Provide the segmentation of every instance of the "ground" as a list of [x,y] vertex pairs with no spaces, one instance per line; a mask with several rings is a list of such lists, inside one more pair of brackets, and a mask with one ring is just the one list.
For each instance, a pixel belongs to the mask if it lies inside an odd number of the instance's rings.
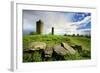
[[[53,46],[61,44],[63,42],[67,43],[71,46],[74,45],[78,45],[82,46],[82,50],[83,49],[81,53],[76,53],[76,55],[72,55],[70,56],[68,55],[64,56],[64,60],[77,60],[86,59],[90,59],[91,58],[90,53],[91,55],[91,38],[90,37],[80,36],[71,36],[57,35],[24,35],[23,38],[23,50],[28,49],[28,44],[31,42],[37,42],[35,41],[40,42],[44,42],[48,45],[46,46]],[[23,52],[23,62],[32,62],[45,61],[45,60],[40,59],[42,58],[40,54],[37,52],[32,54],[35,56],[32,56],[36,59],[32,60],[29,58],[30,54],[27,54]],[[54,59],[47,60],[50,61],[55,60],[57,59],[52,58]]]

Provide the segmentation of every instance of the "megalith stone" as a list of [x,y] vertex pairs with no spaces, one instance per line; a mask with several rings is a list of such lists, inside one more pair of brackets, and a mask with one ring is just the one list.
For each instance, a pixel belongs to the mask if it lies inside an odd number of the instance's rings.
[[66,43],[62,42],[61,45],[63,47],[71,54],[75,54],[76,52],[73,48]]
[[53,48],[54,52],[58,54],[59,55],[63,56],[67,54],[69,52],[60,45],[57,46],[53,46],[55,47]]
[[52,57],[53,50],[52,47],[47,47],[44,51],[44,56],[47,57]]
[[46,47],[46,43],[42,42],[31,42],[29,45],[29,50],[34,50],[32,51],[36,50],[45,49]]

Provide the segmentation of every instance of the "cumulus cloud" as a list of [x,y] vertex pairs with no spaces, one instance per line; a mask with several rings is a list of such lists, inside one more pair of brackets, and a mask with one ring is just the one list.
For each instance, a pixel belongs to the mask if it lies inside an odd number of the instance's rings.
[[[81,27],[86,26],[87,23],[91,22],[91,16],[88,16],[84,17],[84,19],[80,21],[76,22],[72,22],[72,18],[74,17],[75,13],[69,12],[56,12],[42,11],[38,11],[28,10],[24,10],[23,13],[23,32],[24,30],[27,31],[25,30],[29,31],[27,30],[36,31],[36,20],[37,22],[40,18],[44,23],[44,33],[50,33],[51,32],[51,28],[54,27],[55,29],[55,34],[66,34],[64,33],[71,34],[76,34],[81,32],[81,33],[85,31],[86,31],[86,29],[82,29],[76,30]],[[88,29],[90,29],[89,27]]]
[[91,23],[91,16],[89,16],[85,17],[83,20],[76,22],[72,23],[68,23],[70,24],[69,28],[70,26],[69,30],[74,33],[77,34],[81,34],[87,31],[87,30],[90,31],[91,31],[91,28],[79,29],[77,28],[85,27],[90,21]]
[[76,22],[72,23],[72,26],[75,26],[73,25],[78,26],[82,26],[80,25],[84,26],[91,21],[91,16],[89,16],[85,17],[83,20]]

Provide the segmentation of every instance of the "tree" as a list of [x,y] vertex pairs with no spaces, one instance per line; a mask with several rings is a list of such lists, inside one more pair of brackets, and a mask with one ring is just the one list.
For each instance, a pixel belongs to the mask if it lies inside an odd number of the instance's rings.
[[75,36],[75,34],[71,35],[74,36]]
[[77,36],[80,36],[78,33]]

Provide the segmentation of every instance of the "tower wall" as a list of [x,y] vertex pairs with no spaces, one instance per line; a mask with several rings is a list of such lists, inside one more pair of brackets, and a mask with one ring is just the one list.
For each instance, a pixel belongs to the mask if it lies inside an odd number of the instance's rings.
[[44,23],[40,20],[36,22],[36,31],[38,34],[42,34],[43,33],[43,29]]

